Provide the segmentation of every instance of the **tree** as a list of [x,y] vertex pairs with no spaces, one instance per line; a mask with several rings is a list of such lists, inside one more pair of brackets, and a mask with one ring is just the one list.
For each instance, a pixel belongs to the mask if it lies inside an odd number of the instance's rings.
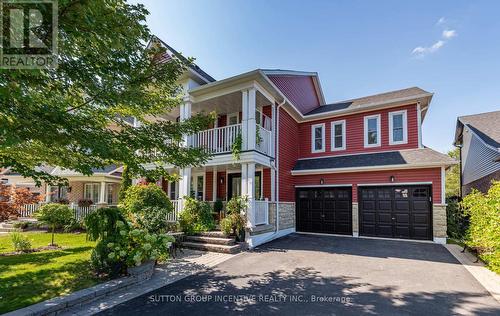
[[119,201],[122,202],[123,202],[126,196],[126,192],[129,187],[132,186],[132,179],[131,175],[127,166],[125,165],[123,168],[122,177],[119,194]]
[[[184,122],[172,122],[160,119],[163,114],[178,106],[181,101],[177,80],[192,60],[184,58],[173,58],[167,62],[159,61],[165,50],[152,35],[146,24],[147,11],[142,4],[130,4],[122,0],[59,0],[58,5],[58,65],[57,69],[13,70],[0,70],[0,167],[8,167],[26,177],[32,177],[39,185],[42,180],[52,184],[66,183],[64,179],[52,176],[37,167],[43,165],[58,166],[90,175],[93,168],[100,168],[112,163],[126,164],[131,173],[154,177],[167,174],[163,166],[167,163],[182,167],[201,164],[209,158],[202,149],[186,148],[180,145],[183,134],[191,134],[207,127],[212,120],[212,116],[199,114]],[[127,122],[126,117],[135,117],[141,124],[136,128]],[[144,163],[157,163],[153,170],[145,170]]]
[[[456,197],[460,196],[460,164],[450,166],[446,172],[446,197]],[[460,160],[460,151],[459,147],[449,151],[448,154],[450,157],[458,161]]]
[[67,205],[52,203],[42,206],[37,212],[37,219],[42,222],[47,224],[50,227],[52,235],[51,242],[50,246],[55,246],[54,241],[54,237],[55,229],[63,226],[69,223],[73,217],[73,213]]
[[2,184],[0,184],[0,221],[6,220],[10,217],[19,215],[19,211],[21,207],[27,204],[32,204],[40,202],[44,196],[34,194],[27,188],[21,188],[13,187]]

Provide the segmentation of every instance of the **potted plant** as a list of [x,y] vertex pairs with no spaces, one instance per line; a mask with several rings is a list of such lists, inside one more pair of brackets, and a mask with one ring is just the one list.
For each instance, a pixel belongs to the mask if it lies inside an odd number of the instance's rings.
[[235,235],[238,241],[245,241],[245,233],[246,219],[245,212],[247,207],[248,197],[233,197],[227,204],[226,208],[227,214],[225,218],[220,223],[222,231],[227,235]]

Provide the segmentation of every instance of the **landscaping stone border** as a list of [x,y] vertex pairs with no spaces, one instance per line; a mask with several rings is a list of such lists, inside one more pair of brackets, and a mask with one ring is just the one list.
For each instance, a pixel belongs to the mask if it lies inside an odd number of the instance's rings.
[[4,316],[16,316],[20,315],[29,316],[54,315],[61,313],[66,309],[73,307],[77,307],[86,304],[95,300],[103,298],[110,295],[116,291],[134,286],[145,281],[138,278],[130,277],[124,277],[103,283],[102,283],[92,287],[74,292],[68,295],[57,297],[26,307],[4,314]]

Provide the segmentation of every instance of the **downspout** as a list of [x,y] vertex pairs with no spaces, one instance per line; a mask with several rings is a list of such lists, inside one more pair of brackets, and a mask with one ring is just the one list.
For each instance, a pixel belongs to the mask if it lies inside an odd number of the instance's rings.
[[286,98],[284,98],[282,102],[277,106],[276,113],[276,135],[275,144],[276,148],[275,157],[275,166],[276,174],[275,178],[276,184],[275,182],[276,206],[275,218],[276,220],[276,228],[275,233],[276,235],[279,231],[279,215],[278,217],[279,201],[280,197],[279,192],[279,157],[279,125],[280,109],[286,102]]

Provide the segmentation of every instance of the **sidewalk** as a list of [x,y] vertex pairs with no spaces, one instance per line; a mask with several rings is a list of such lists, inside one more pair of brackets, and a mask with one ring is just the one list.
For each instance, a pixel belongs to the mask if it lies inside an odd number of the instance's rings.
[[172,283],[189,276],[204,270],[215,266],[240,254],[230,254],[214,253],[194,250],[184,249],[178,258],[174,259],[167,264],[157,266],[151,279],[133,287],[122,290],[100,299],[80,307],[70,309],[59,315],[92,315],[115,306],[122,303],[139,296]]

